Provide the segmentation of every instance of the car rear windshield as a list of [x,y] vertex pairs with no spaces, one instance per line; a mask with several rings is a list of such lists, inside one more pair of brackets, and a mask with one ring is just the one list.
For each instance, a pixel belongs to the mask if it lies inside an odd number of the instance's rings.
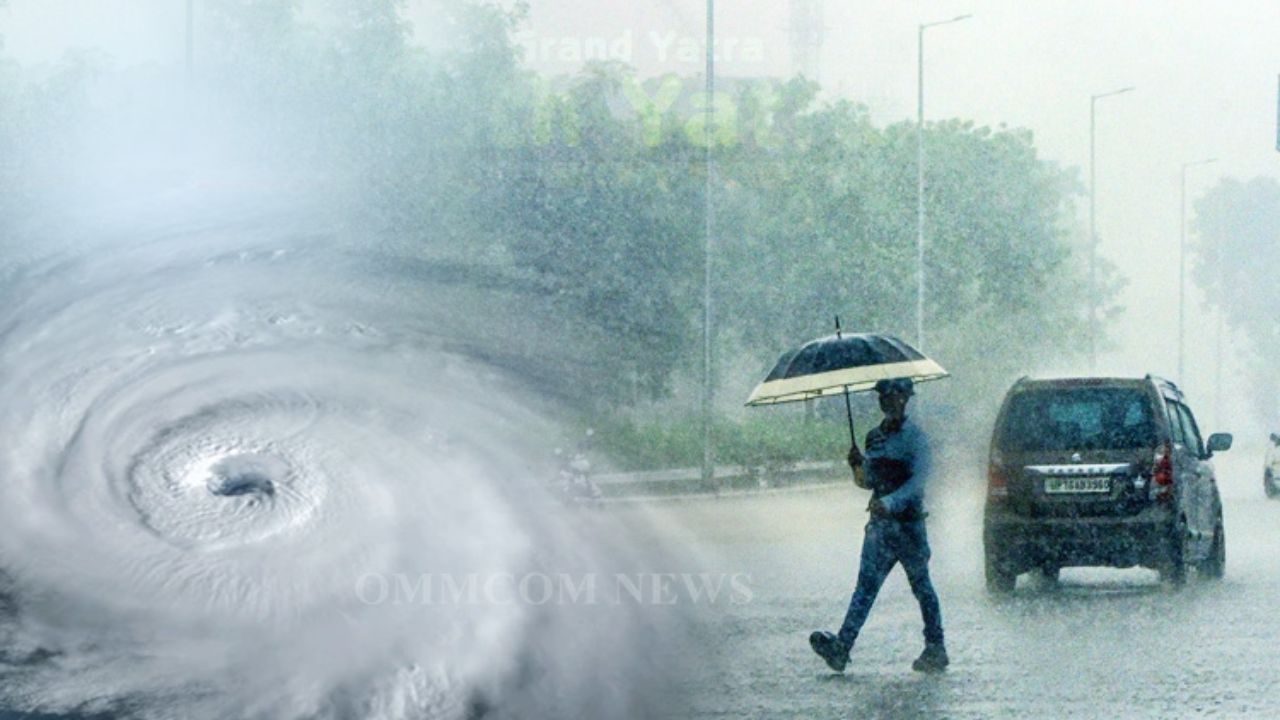
[[1087,388],[1048,388],[1023,391],[1011,397],[1002,427],[998,445],[1004,451],[1059,451],[1109,449],[1133,449],[1155,446],[1155,426],[1147,395],[1139,388]]

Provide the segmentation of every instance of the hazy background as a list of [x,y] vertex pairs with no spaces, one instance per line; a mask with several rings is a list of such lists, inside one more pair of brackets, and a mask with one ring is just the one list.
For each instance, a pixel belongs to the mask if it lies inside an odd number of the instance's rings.
[[[278,576],[293,556],[250,538],[238,564],[170,593],[142,593],[124,572],[153,545],[115,535],[115,517],[131,528],[139,515],[120,498],[169,499],[162,484],[143,482],[241,432],[274,437],[297,410],[278,398],[311,397],[323,422],[295,455],[339,527],[258,513],[265,528],[296,527],[316,561],[332,567],[332,589],[292,604],[263,591],[263,606],[331,612],[363,561],[341,562],[354,537],[393,557],[384,567],[413,573],[436,561],[609,571],[669,562],[647,548],[686,529],[717,570],[755,572],[759,600],[706,626],[717,642],[679,656],[704,664],[705,681],[652,653],[616,652],[573,607],[549,620],[517,613],[515,627],[533,627],[512,676],[487,661],[506,649],[474,645],[478,671],[444,700],[518,699],[532,676],[537,697],[589,706],[666,712],[665,685],[683,679],[707,715],[792,710],[798,696],[830,713],[897,697],[910,680],[853,685],[849,703],[812,692],[816,666],[802,635],[841,609],[864,498],[842,483],[788,497],[773,492],[664,506],[614,504],[587,523],[540,508],[557,445],[638,470],[689,468],[702,457],[698,423],[703,168],[687,105],[673,108],[661,143],[641,134],[623,81],[588,60],[634,66],[652,96],[665,73],[701,87],[704,6],[699,2],[532,2],[513,30],[523,63],[509,62],[501,17],[451,0],[196,0],[194,74],[186,78],[184,0],[0,0],[0,94],[0,136],[0,248],[0,425],[12,439],[0,456],[0,512],[0,617],[48,587],[83,604],[36,629],[0,625],[0,659],[23,675],[28,706],[74,710],[81,694],[125,703],[205,678],[263,697],[215,662],[188,669],[122,664],[109,641],[75,652],[83,637],[156,635],[180,649],[209,609],[187,599],[236,582],[261,559]],[[974,18],[927,32],[927,117],[938,148],[931,185],[956,217],[933,216],[939,256],[956,265],[943,297],[953,326],[928,329],[954,380],[929,386],[915,407],[946,450],[931,526],[960,669],[934,688],[937,709],[1050,716],[1075,707],[1134,707],[1124,686],[1137,643],[1144,707],[1177,712],[1190,682],[1198,702],[1232,696],[1228,714],[1258,711],[1272,697],[1237,668],[1274,663],[1266,599],[1275,595],[1270,508],[1259,499],[1261,442],[1274,405],[1254,379],[1272,368],[1258,349],[1279,348],[1264,274],[1278,256],[1248,256],[1263,279],[1249,295],[1265,333],[1228,332],[1222,413],[1214,410],[1214,314],[1204,308],[1191,271],[1186,390],[1205,430],[1234,429],[1238,446],[1220,465],[1232,541],[1228,585],[1173,606],[1194,615],[1171,640],[1159,588],[1141,574],[1068,577],[1068,592],[993,611],[981,589],[980,516],[990,412],[1018,373],[1084,373],[1080,245],[1085,235],[1089,95],[1137,86],[1098,105],[1098,228],[1103,256],[1125,282],[1097,372],[1176,374],[1180,165],[1213,155],[1220,162],[1191,171],[1188,205],[1224,177],[1275,177],[1279,8],[1267,3],[811,2],[810,43],[796,43],[798,2],[718,3],[719,76],[727,81],[807,76],[821,82],[820,103],[777,114],[783,152],[754,138],[723,154],[719,257],[737,260],[719,280],[786,306],[786,312],[742,313],[720,339],[719,458],[765,472],[806,460],[840,461],[849,441],[841,406],[744,412],[740,399],[782,348],[826,329],[834,311],[851,326],[907,332],[913,317],[916,25],[973,12]],[[389,698],[386,716],[412,715],[410,694],[451,688],[374,642],[367,656],[384,674],[269,662],[255,682],[335,680],[274,698],[309,717],[299,698],[343,717],[346,702]],[[873,664],[905,673],[918,618],[899,577],[868,632],[881,634]],[[434,633],[413,615],[369,610],[366,623],[448,671],[460,653],[414,642]],[[322,660],[287,623],[277,637],[256,632],[260,619],[212,604],[248,637],[223,632],[236,657],[255,657],[262,642]],[[191,417],[167,454],[114,439],[121,406],[149,432]],[[438,472],[424,493],[419,473],[440,461],[459,429],[484,473]],[[1230,678],[1163,674],[1173,640],[1211,650],[1195,662]],[[1095,668],[1067,707],[1055,695],[1062,643],[1076,644],[1067,661]],[[121,357],[174,371],[101,394],[73,378],[117,387]],[[1147,619],[1112,638],[1095,636],[1098,605]],[[214,350],[218,383],[207,387],[181,373],[189,356]],[[216,501],[197,491],[177,505],[171,529],[186,533],[192,511]],[[102,597],[140,603],[146,623],[123,624]],[[640,611],[621,619],[631,631],[671,650]],[[610,702],[611,677],[629,678],[634,706]],[[245,345],[278,348],[279,365],[245,358]],[[436,386],[421,381],[443,365],[465,372]],[[65,533],[43,552],[28,539],[51,528]],[[148,632],[155,607],[174,613],[173,626]],[[68,656],[102,672],[88,677],[55,652],[72,642]],[[199,569],[212,552],[164,555]],[[545,650],[564,650],[546,677],[519,670],[549,665]],[[105,444],[119,472],[92,472]],[[152,402],[171,382],[191,399]],[[524,554],[500,527],[550,555]],[[351,445],[350,457],[334,464],[323,449]],[[48,578],[48,557],[78,558]],[[1033,133],[982,133],[964,121]],[[873,416],[874,402],[858,398],[859,423]],[[640,536],[612,532],[630,515]],[[491,370],[521,392],[496,391]],[[449,543],[473,537],[482,541],[463,553]],[[1275,228],[1257,221],[1261,248]]]
[[[722,56],[717,73],[727,77],[783,77],[803,71],[818,76],[825,98],[844,97],[866,104],[876,122],[890,122],[915,116],[915,25],[973,12],[972,19],[928,31],[926,46],[926,118],[967,117],[981,124],[1029,127],[1043,157],[1077,168],[1082,182],[1087,182],[1089,95],[1133,84],[1136,92],[1098,101],[1098,227],[1102,251],[1129,281],[1120,299],[1128,310],[1114,322],[1111,336],[1119,348],[1100,354],[1099,372],[1176,374],[1176,357],[1167,350],[1176,331],[1180,164],[1206,157],[1219,157],[1218,163],[1189,171],[1189,202],[1223,176],[1277,175],[1280,157],[1275,151],[1276,80],[1280,65],[1280,5],[1262,0],[1216,2],[951,0],[931,2],[822,2],[821,45],[811,45],[807,63],[790,36],[797,23],[791,2],[720,2],[716,12]],[[671,72],[691,76],[702,74],[703,3],[684,0],[579,3],[547,0],[530,3],[529,22],[517,36],[530,67],[550,76],[576,73],[595,41],[606,40],[612,57],[636,66],[643,76]],[[123,66],[182,61],[184,3],[174,0],[15,0],[0,12],[8,52],[22,63],[53,63],[70,48],[99,47]],[[1213,344],[1205,341],[1215,321],[1192,284],[1187,367],[1183,385],[1210,424],[1214,365]],[[419,34],[431,33],[432,3],[410,0],[406,11]],[[1226,403],[1231,406],[1248,396],[1227,366]]]

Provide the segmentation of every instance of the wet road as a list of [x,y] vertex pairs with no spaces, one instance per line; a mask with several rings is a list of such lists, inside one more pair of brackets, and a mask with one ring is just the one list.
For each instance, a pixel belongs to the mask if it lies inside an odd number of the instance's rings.
[[953,668],[940,678],[912,673],[909,664],[922,647],[920,615],[904,576],[897,568],[884,587],[843,676],[830,673],[806,645],[809,630],[838,626],[855,576],[865,497],[850,486],[709,501],[667,504],[658,513],[686,527],[720,571],[751,574],[752,600],[740,606],[707,608],[692,641],[705,660],[689,682],[691,718],[982,717],[1280,717],[1280,619],[1280,502],[1266,501],[1261,488],[1261,448],[1241,448],[1217,460],[1226,521],[1228,565],[1224,582],[1192,579],[1181,593],[1162,587],[1151,570],[1066,569],[1057,588],[1040,585],[1023,575],[1014,598],[995,601],[985,595],[981,566],[981,495],[956,483],[935,493],[930,521],[934,578],[941,597]]

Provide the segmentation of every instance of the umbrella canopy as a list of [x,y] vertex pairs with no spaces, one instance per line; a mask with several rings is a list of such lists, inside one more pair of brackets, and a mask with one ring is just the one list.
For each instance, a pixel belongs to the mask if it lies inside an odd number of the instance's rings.
[[894,336],[870,333],[860,334],[843,334],[838,334],[813,340],[783,356],[763,382],[751,394],[746,405],[764,405],[797,401],[844,393],[871,390],[879,380],[909,378],[916,383],[948,377],[948,372],[937,363]]

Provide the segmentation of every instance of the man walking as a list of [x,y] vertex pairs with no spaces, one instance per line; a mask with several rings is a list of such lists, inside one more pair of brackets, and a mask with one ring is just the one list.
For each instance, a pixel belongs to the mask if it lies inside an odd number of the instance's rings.
[[924,519],[923,496],[930,469],[930,452],[925,434],[906,417],[906,406],[915,389],[910,379],[880,380],[875,386],[884,420],[867,434],[865,457],[854,443],[847,457],[858,485],[873,492],[868,508],[871,516],[865,530],[857,585],[838,634],[817,630],[809,636],[812,648],[835,672],[844,672],[851,651],[885,578],[896,564],[901,563],[920,607],[924,623],[925,650],[913,663],[914,671],[941,672],[949,663],[944,643],[940,606],[928,572],[930,553]]

